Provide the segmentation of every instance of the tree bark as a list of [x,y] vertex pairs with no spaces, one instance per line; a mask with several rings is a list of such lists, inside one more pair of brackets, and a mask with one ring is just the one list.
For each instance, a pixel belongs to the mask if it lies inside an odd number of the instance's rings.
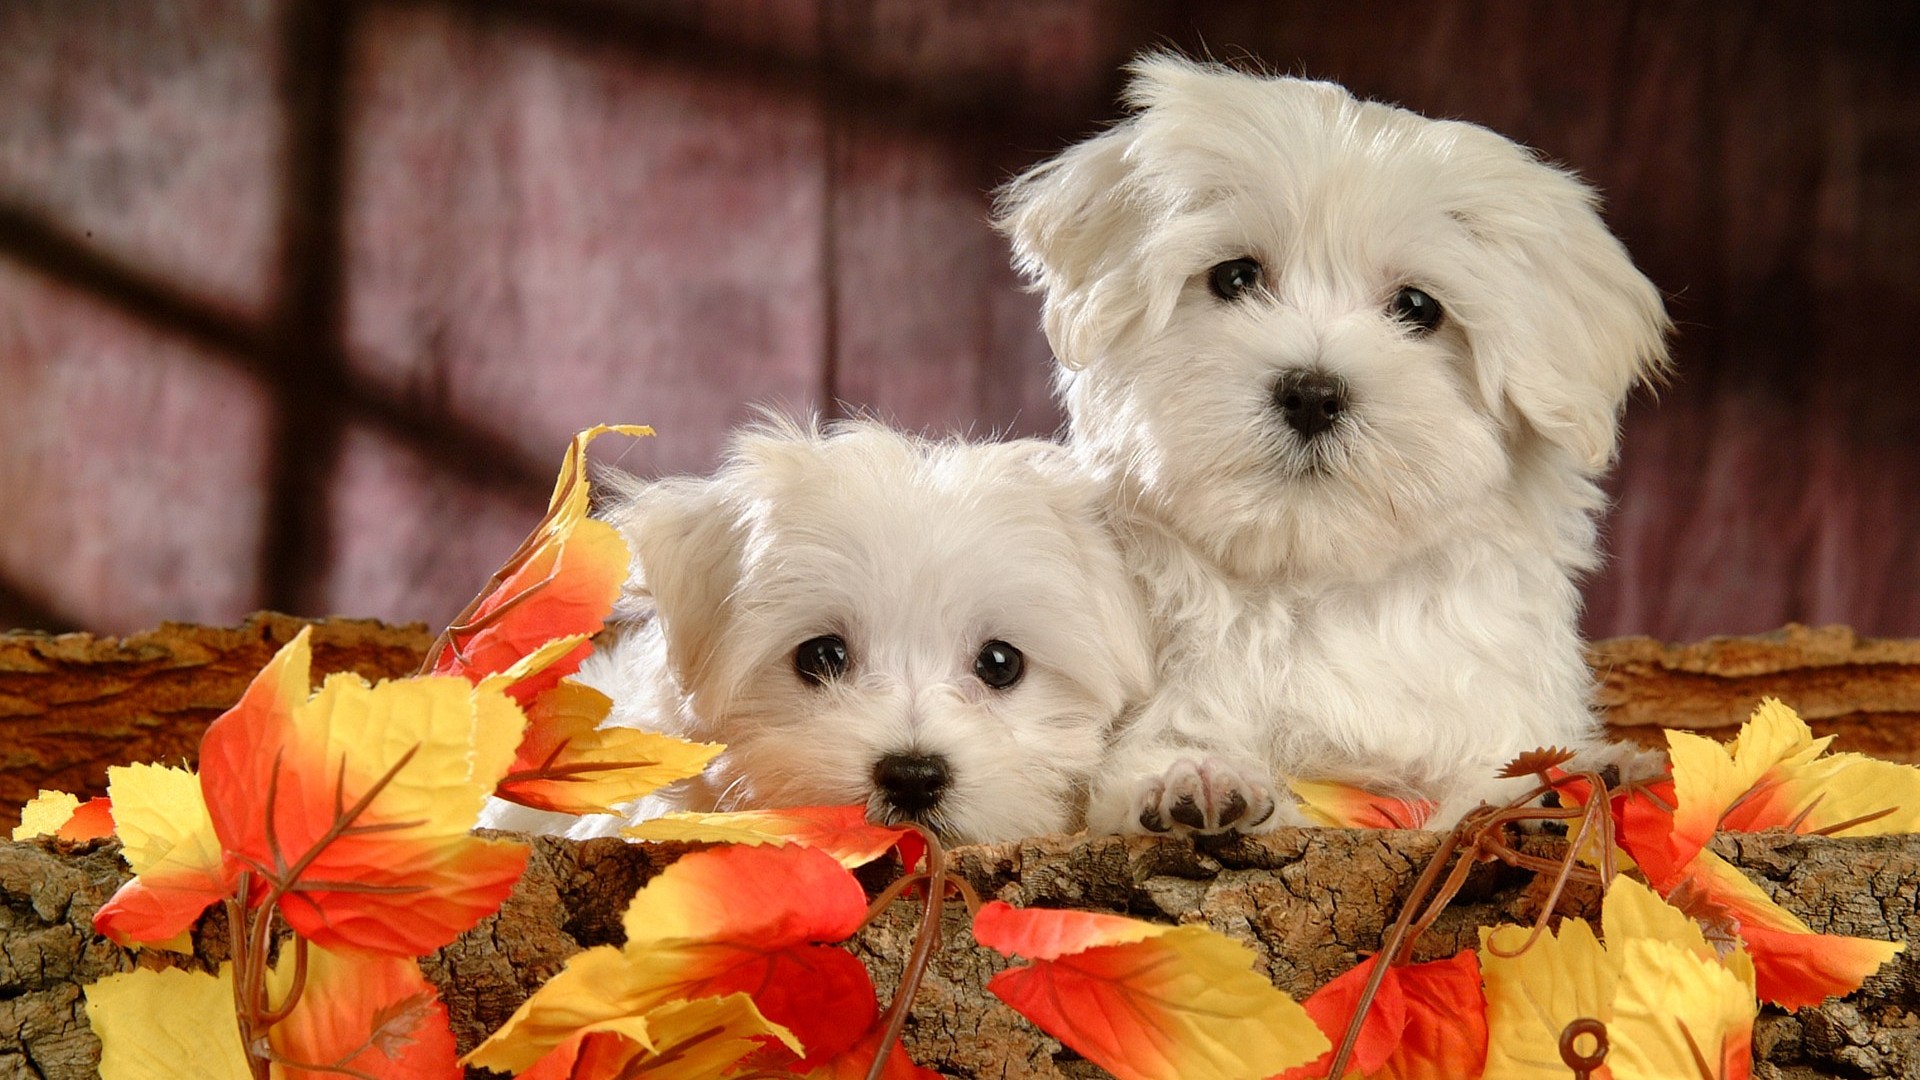
[[[18,808],[42,786],[93,796],[104,792],[107,766],[139,761],[191,762],[206,724],[231,704],[273,653],[308,622],[288,616],[259,612],[237,628],[213,628],[174,624],[124,638],[28,633],[0,633],[0,831],[18,822]],[[1718,638],[1689,645],[1668,645],[1646,638],[1619,638],[1592,644],[1588,656],[1600,681],[1599,700],[1614,736],[1662,747],[1666,727],[1730,734],[1764,695],[1778,696],[1801,712],[1819,735],[1836,735],[1835,747],[1899,761],[1920,762],[1920,640],[1864,640],[1843,626],[1814,629],[1791,625],[1766,636]],[[391,627],[369,620],[332,619],[315,622],[315,675],[350,669],[374,680],[415,671],[433,635],[422,625]]]
[[[233,703],[273,654],[310,622],[264,611],[229,629],[173,623],[123,638],[75,634],[0,633],[0,836],[17,824],[19,807],[44,787],[86,795],[104,794],[107,767],[137,762],[190,763],[207,725]],[[409,674],[417,668],[433,635],[421,623],[393,628],[373,620],[330,619],[313,622],[314,676],[350,669],[372,680]]]
[[1591,644],[1588,659],[1601,683],[1597,698],[1615,735],[1664,746],[1663,728],[1685,728],[1725,737],[1745,721],[1763,696],[1776,696],[1795,709],[1819,735],[1835,735],[1834,749],[1861,752],[1890,760],[1920,762],[1920,640],[1861,638],[1844,625],[1812,628],[1791,624],[1773,633],[1748,637],[1720,637],[1681,646],[1642,637],[1612,639]]
[[[957,850],[956,867],[983,895],[1021,905],[1117,912],[1164,922],[1202,922],[1251,947],[1263,973],[1300,998],[1374,950],[1439,837],[1426,833],[1293,829],[1206,846],[1179,839],[1055,837]],[[38,841],[0,844],[0,1075],[62,1080],[93,1076],[99,1048],[86,1023],[80,987],[106,974],[168,958],[119,949],[90,931],[90,917],[127,875],[113,842],[69,846]],[[620,941],[620,916],[631,894],[688,847],[540,838],[526,876],[501,911],[423,964],[447,1001],[460,1049],[468,1050],[580,948]],[[1762,834],[1720,837],[1715,847],[1818,931],[1904,941],[1920,940],[1920,835],[1842,840]],[[906,1042],[915,1059],[950,1076],[1014,1079],[1104,1075],[1014,1014],[985,991],[986,980],[1010,962],[972,943],[963,907],[946,918],[944,942],[916,999]],[[1920,1072],[1920,956],[1900,954],[1853,996],[1787,1014],[1769,1011],[1757,1026],[1758,1077],[1913,1077]],[[1418,959],[1444,956],[1475,943],[1478,926],[1530,919],[1542,897],[1542,887],[1526,872],[1486,865],[1415,951]],[[888,996],[908,950],[920,907],[902,901],[851,944]],[[218,914],[204,920],[196,935],[196,965],[216,964],[226,951]],[[1563,900],[1562,913],[1595,915],[1592,890],[1576,890]],[[1558,841],[1537,835],[1526,843],[1547,854]]]

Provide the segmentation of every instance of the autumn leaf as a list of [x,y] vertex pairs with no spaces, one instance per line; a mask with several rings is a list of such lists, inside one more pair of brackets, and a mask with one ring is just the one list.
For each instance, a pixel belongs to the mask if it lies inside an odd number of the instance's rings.
[[1303,1009],[1252,969],[1253,956],[1246,948],[1203,926],[1169,927],[1116,917],[1072,912],[1016,909],[997,901],[984,905],[973,922],[976,940],[1007,955],[1022,954],[1036,962],[998,973],[988,984],[992,992],[1039,1027],[1122,1080],[1268,1077],[1311,1060],[1328,1049],[1328,1041]]
[[120,944],[142,944],[191,952],[186,935],[206,908],[231,893],[239,867],[224,855],[207,807],[200,778],[186,769],[139,764],[108,768],[109,797],[114,803],[115,828],[122,844],[122,855],[134,874],[94,916],[94,929]]
[[878,1012],[871,981],[862,963],[846,951],[823,944],[847,939],[864,919],[867,903],[860,884],[828,854],[808,848],[731,846],[690,854],[675,862],[637,893],[623,918],[627,940],[623,948],[599,947],[577,954],[469,1058],[469,1063],[500,1070],[523,1070],[584,1029],[624,1018],[645,1018],[664,1003],[747,992],[765,1019],[789,1032],[809,1056],[793,1067],[801,1073],[846,1051],[866,1033]]
[[112,836],[114,828],[110,797],[95,797],[83,802],[71,793],[41,789],[36,797],[23,805],[21,812],[21,823],[12,830],[11,839],[19,841],[50,835],[63,842],[74,843]]
[[481,806],[509,765],[525,719],[504,693],[455,678],[418,677],[371,686],[352,674],[333,674],[309,700],[309,632],[304,630],[269,662],[235,706],[211,725],[202,742],[202,782],[214,829],[226,851],[281,894],[280,909],[292,928],[318,945],[416,955],[441,947],[498,907],[518,879],[529,853],[524,844],[470,836]]
[[1741,871],[1712,852],[1703,850],[1688,864],[1681,882],[1690,882],[1719,907],[1733,914],[1755,971],[1759,998],[1791,1010],[1853,992],[1871,975],[1905,947],[1904,943],[1815,933],[1803,921],[1777,904]]
[[[1375,996],[1349,1065],[1363,1077],[1396,1080],[1450,1080],[1480,1076],[1487,1056],[1487,1021],[1477,955],[1469,949],[1448,959],[1421,964],[1390,966]],[[1332,1044],[1338,1045],[1358,1007],[1363,990],[1379,958],[1376,954],[1311,994],[1301,1005]],[[1282,1080],[1307,1080],[1326,1076],[1334,1053],[1331,1049],[1311,1063],[1284,1073]]]
[[[815,1065],[805,1076],[805,1080],[866,1080],[884,1033],[884,1017],[880,1017],[861,1039],[835,1057]],[[891,1048],[886,1065],[879,1075],[881,1080],[940,1080],[940,1074],[915,1064],[902,1045],[896,1041]]]
[[1776,699],[1766,698],[1734,739],[1725,746],[1686,732],[1668,732],[1676,795],[1673,842],[1682,853],[1705,845],[1715,831],[1757,831],[1778,827],[1800,834],[1860,835],[1920,832],[1920,768],[1849,753],[1826,755],[1832,736],[1817,739],[1795,712]]
[[618,726],[602,727],[612,702],[599,691],[568,679],[538,695],[527,710],[529,725],[511,767],[494,794],[503,799],[536,809],[575,814],[603,813],[681,779],[697,775],[724,747],[718,744],[696,743],[659,733]]
[[1691,1077],[1700,1075],[1686,1045],[1693,1039],[1718,1080],[1748,1076],[1752,1020],[1756,1012],[1753,963],[1738,949],[1724,958],[1695,921],[1634,880],[1620,876],[1608,890],[1601,913],[1608,941],[1602,946],[1583,919],[1563,919],[1558,934],[1543,933],[1529,949],[1514,956],[1530,931],[1514,925],[1482,930],[1481,961],[1490,1026],[1486,1076],[1559,1080],[1568,1074],[1557,1047],[1561,1033],[1573,1020],[1589,1018],[1605,1023],[1612,1048],[1606,1065],[1613,1080]]
[[505,692],[528,714],[528,728],[496,796],[535,809],[576,814],[605,813],[677,780],[698,774],[721,748],[622,727],[602,727],[612,704],[602,693],[567,679],[593,650],[589,638],[602,627],[630,571],[629,549],[608,523],[588,518],[590,486],[586,476],[585,450],[595,437],[610,431],[636,436],[651,435],[650,428],[602,425],[577,434],[570,446],[545,517],[488,588],[440,639],[430,654],[430,669]]
[[[344,1075],[383,1080],[411,1080],[444,1077],[456,1080],[461,1076],[446,1009],[414,958],[356,951],[333,951],[312,947],[303,990],[292,1012],[267,1032],[276,1065],[275,1080],[327,1080]],[[293,948],[286,948],[267,980],[272,1001],[283,1002],[294,984],[297,965]]]
[[1527,928],[1508,926],[1481,929],[1480,965],[1484,986],[1488,1039],[1485,1076],[1516,1080],[1565,1080],[1569,1072],[1558,1051],[1561,1032],[1574,1020],[1588,1018],[1609,1022],[1620,973],[1620,957],[1605,949],[1584,919],[1563,919],[1558,932],[1544,931],[1525,952],[1511,956],[1527,938]]
[[771,1040],[777,1040],[797,1054],[799,1047],[793,1036],[761,1015],[748,994],[737,994],[666,1003],[641,1016],[617,1017],[580,1030],[519,1075],[522,1080],[618,1080],[643,1075],[649,1080],[704,1080],[721,1075]]
[[1426,800],[1402,800],[1333,782],[1287,779],[1286,783],[1300,801],[1299,810],[1313,824],[1336,828],[1419,829],[1432,815],[1436,805]]
[[565,656],[518,681],[508,692],[524,706],[574,672],[592,649],[586,639],[601,629],[629,574],[629,550],[613,526],[588,517],[590,492],[585,459],[587,447],[599,435],[612,432],[639,437],[653,434],[650,428],[627,425],[601,425],[576,434],[569,447],[545,517],[488,588],[436,644],[431,669],[436,674],[459,674],[473,681],[505,671],[555,638],[577,638]]
[[665,814],[625,828],[622,835],[637,840],[723,843],[758,845],[795,843],[825,851],[849,869],[871,862],[914,835],[907,827],[875,825],[867,821],[864,806],[809,807],[723,813],[678,812]]
[[[1613,1080],[1664,1080],[1698,1076],[1705,1080],[1748,1080],[1751,1074],[1752,1026],[1757,1009],[1753,985],[1725,966],[1669,944],[1632,939],[1624,944],[1621,971],[1609,1028],[1610,1048],[1607,1060]],[[1705,1063],[1710,1071],[1703,1074],[1699,1064]]]
[[87,1021],[102,1044],[99,1071],[102,1080],[251,1080],[252,1074],[239,1035],[230,967],[223,965],[217,975],[174,969],[139,969],[105,977],[85,987]]
[[[1854,822],[1844,833],[1913,827],[1907,807],[1920,806],[1920,792],[1911,791],[1920,770],[1843,755],[1821,758],[1830,740],[1815,739],[1793,711],[1768,698],[1728,747],[1686,732],[1667,732],[1674,774],[1670,789],[1631,793],[1616,801],[1620,841],[1657,891],[1670,897],[1685,889],[1733,918],[1757,973],[1757,990],[1761,999],[1792,1009],[1851,992],[1903,947],[1898,943],[1816,933],[1705,845],[1723,824],[1813,831]],[[1670,798],[1671,812],[1658,804]]]

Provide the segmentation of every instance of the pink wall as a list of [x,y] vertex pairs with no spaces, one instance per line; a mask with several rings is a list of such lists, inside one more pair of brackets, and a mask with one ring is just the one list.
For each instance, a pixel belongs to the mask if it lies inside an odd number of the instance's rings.
[[1680,321],[1677,382],[1631,406],[1609,533],[1614,561],[1589,587],[1591,631],[1683,637],[1767,629],[1790,619],[1850,622],[1867,633],[1920,635],[1920,376],[1920,17],[1910,5],[1343,3],[829,0],[615,3],[604,0],[168,0],[136,5],[14,0],[0,6],[0,624],[128,630],[169,618],[227,622],[259,606],[444,622],[534,521],[568,433],[601,420],[652,422],[661,437],[625,450],[620,463],[643,472],[703,469],[751,402],[846,403],[918,427],[1046,434],[1056,428],[1035,299],[1021,292],[984,220],[988,189],[1111,116],[1120,63],[1141,46],[1165,42],[1345,81],[1361,93],[1490,124],[1578,168],[1609,194],[1610,216]]

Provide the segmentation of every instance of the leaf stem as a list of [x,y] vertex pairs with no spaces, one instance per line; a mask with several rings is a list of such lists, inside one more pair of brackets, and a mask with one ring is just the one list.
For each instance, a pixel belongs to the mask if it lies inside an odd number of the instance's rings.
[[866,1075],[866,1080],[880,1080],[893,1049],[899,1042],[914,999],[932,955],[939,945],[946,887],[952,879],[947,870],[947,856],[937,836],[917,824],[909,823],[926,844],[926,861],[927,899],[914,945],[888,1008],[885,1027]]

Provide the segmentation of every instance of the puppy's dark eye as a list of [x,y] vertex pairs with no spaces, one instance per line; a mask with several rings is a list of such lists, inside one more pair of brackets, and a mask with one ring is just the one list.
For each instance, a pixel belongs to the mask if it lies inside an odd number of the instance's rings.
[[992,640],[983,645],[975,660],[974,673],[987,685],[996,689],[1007,689],[1019,682],[1024,673],[1024,658],[1020,650],[1004,641]]
[[1208,273],[1209,288],[1215,296],[1224,301],[1234,301],[1246,292],[1260,286],[1262,278],[1262,268],[1258,262],[1250,258],[1238,258],[1217,264]]
[[1393,317],[1405,323],[1415,332],[1421,334],[1430,333],[1438,327],[1443,314],[1440,304],[1432,297],[1420,289],[1409,286],[1401,288],[1395,295],[1390,305],[1390,310]]
[[844,640],[836,635],[825,635],[809,639],[797,647],[794,656],[794,666],[797,673],[804,679],[817,684],[823,684],[844,674],[849,664],[849,653]]

